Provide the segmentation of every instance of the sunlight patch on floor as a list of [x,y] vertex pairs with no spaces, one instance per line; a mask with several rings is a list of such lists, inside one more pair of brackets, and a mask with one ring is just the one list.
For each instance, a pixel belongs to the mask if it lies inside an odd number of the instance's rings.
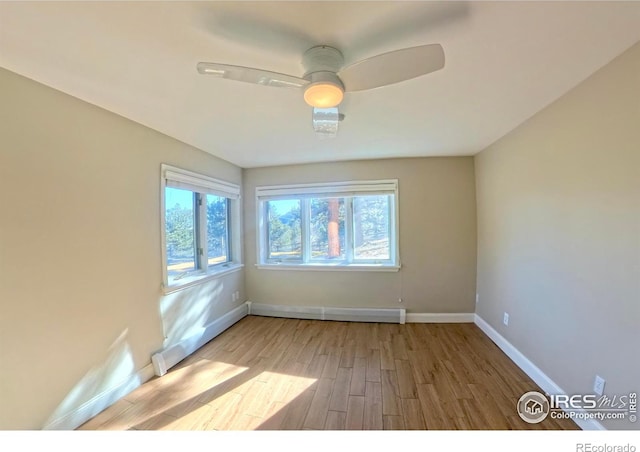
[[[181,384],[185,385],[185,377],[188,381],[187,388],[177,393],[171,392],[170,401],[159,410],[154,410],[153,415],[160,416],[159,423],[149,424],[145,422],[141,427],[163,430],[253,430],[258,428],[272,417],[282,413],[283,409],[316,382],[317,379],[241,367],[219,362],[202,363],[205,359],[175,372],[181,372]],[[214,377],[211,373],[214,369],[219,371]]]

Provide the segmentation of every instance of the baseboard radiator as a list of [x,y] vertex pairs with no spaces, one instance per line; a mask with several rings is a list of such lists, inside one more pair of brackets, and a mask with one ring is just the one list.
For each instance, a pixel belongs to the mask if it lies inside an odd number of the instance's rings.
[[397,308],[353,308],[331,307],[310,307],[266,304],[253,302],[247,302],[249,315],[303,319],[362,322],[397,323],[404,324],[406,320],[406,310]]
[[178,343],[152,355],[151,359],[155,375],[160,376],[165,375],[170,368],[174,366],[185,358],[243,318],[248,315],[248,304],[246,303],[236,308],[207,325],[195,334],[183,340]]

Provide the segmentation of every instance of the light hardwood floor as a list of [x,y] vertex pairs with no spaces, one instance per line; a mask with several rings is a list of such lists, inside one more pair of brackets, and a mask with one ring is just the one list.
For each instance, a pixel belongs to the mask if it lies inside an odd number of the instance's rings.
[[276,430],[407,429],[472,430],[579,429],[571,420],[559,421],[548,418],[538,424],[526,424],[516,413],[516,402],[523,393],[540,389],[473,324],[381,324],[299,320],[248,316],[170,370],[165,376],[151,380],[80,427],[84,430]]

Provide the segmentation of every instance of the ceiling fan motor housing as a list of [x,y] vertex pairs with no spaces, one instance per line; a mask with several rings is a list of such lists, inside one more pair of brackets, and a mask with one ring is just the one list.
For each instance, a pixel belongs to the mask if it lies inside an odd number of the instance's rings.
[[337,106],[343,100],[344,86],[336,73],[342,67],[344,60],[342,55],[337,49],[326,46],[317,46],[310,49],[304,54],[302,63],[306,71],[303,78],[311,82],[305,87],[304,96],[305,101],[310,105],[317,108],[328,108]]
[[312,80],[311,75],[316,72],[328,72],[337,73],[342,67],[344,63],[344,58],[340,51],[332,47],[322,45],[313,47],[306,51],[303,57],[302,64],[305,70],[304,78],[308,80]]

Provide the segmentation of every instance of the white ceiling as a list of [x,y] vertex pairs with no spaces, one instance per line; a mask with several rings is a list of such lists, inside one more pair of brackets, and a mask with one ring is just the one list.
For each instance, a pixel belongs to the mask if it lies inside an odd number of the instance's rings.
[[[485,148],[640,40],[640,2],[505,2],[354,1],[340,2],[151,2],[1,2],[0,7],[0,66],[145,125],[243,167],[389,157],[471,155]],[[342,50],[347,64],[394,49],[440,42],[446,54],[445,69],[413,80],[374,90],[347,94],[339,110],[346,115],[336,138],[322,141],[315,137],[311,123],[311,109],[303,101],[301,91],[259,86],[200,75],[195,71],[198,60],[248,66],[302,76],[301,56],[309,47],[323,43]]]

